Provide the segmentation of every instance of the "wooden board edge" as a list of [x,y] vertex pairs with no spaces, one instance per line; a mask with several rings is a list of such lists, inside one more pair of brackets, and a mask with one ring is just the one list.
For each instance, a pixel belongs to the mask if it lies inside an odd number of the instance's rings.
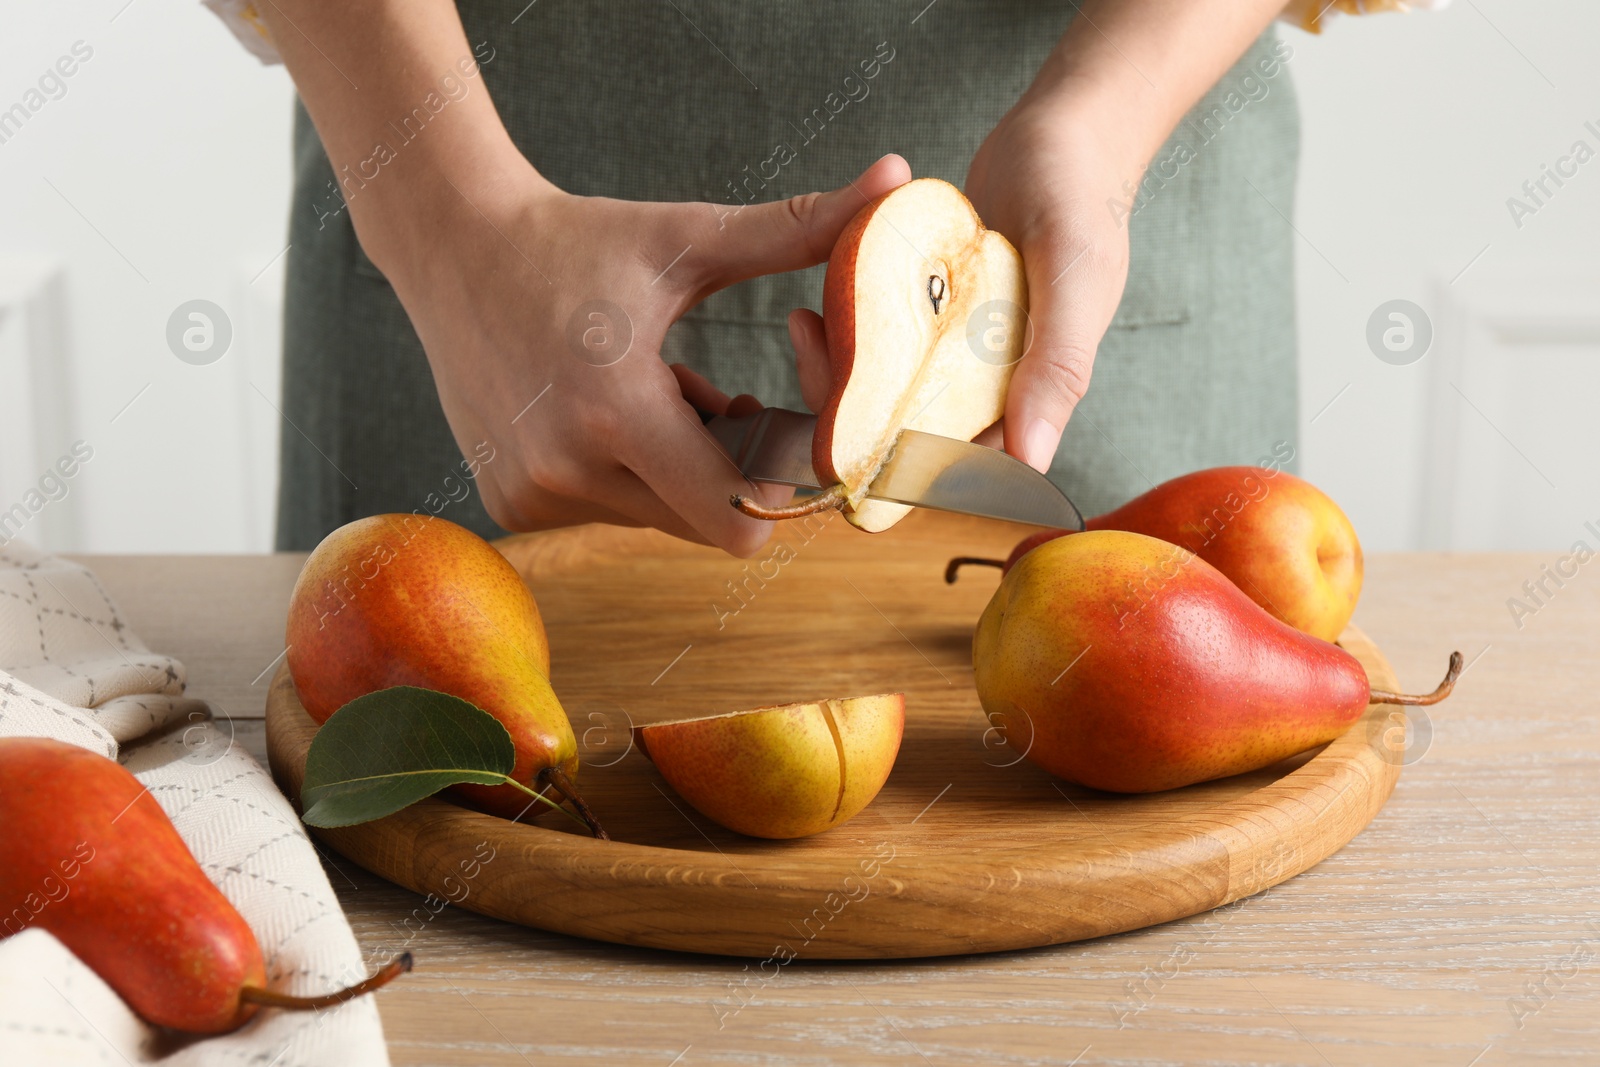
[[[1074,926],[1070,907],[1043,908],[1043,921],[994,921],[986,936],[973,939],[933,925],[922,928],[916,944],[886,944],[871,935],[878,921],[861,918],[863,911],[894,912],[898,899],[914,912],[969,909],[974,895],[1006,887],[984,885],[985,875],[950,879],[945,862],[915,861],[894,864],[872,909],[858,909],[833,937],[808,948],[807,958],[903,958],[1034,947],[1120,932],[1203,912],[1268,888],[1310,868],[1346,844],[1380,811],[1398,780],[1400,760],[1385,757],[1373,742],[1391,712],[1371,705],[1362,719],[1305,764],[1254,796],[1220,804],[1204,834],[1187,828],[1152,832],[1135,863],[1125,849],[1076,847],[1053,852],[1046,846],[987,855],[990,865],[1012,866],[1018,890],[1041,901],[1066,901],[1088,881],[1128,895],[1120,917]],[[334,849],[371,872],[419,893],[439,892],[448,870],[419,858],[419,840],[480,840],[510,849],[537,867],[538,897],[558,903],[539,914],[484,893],[464,903],[471,910],[564,933],[654,948],[758,956],[770,951],[771,931],[751,934],[650,924],[641,928],[641,909],[615,906],[628,890],[691,902],[715,923],[728,897],[743,897],[738,866],[730,857],[654,847],[605,843],[484,815],[432,798],[383,820],[357,827],[312,831]],[[274,777],[292,800],[298,796],[305,750],[315,726],[300,708],[285,664],[272,679],[266,734]],[[763,860],[762,904],[805,905],[837,891],[806,861],[775,862]],[[1344,640],[1377,685],[1394,686],[1393,673],[1377,648],[1354,628]],[[1302,819],[1306,795],[1319,805],[1307,835]],[[1169,893],[1153,902],[1143,888],[1155,876]],[[596,878],[614,883],[614,891],[593,891]]]

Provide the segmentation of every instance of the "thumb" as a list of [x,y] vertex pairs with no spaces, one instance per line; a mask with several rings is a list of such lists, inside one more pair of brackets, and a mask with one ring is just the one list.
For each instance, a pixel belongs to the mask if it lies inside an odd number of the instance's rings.
[[700,277],[704,280],[706,293],[752,277],[800,269],[827,259],[838,236],[853,217],[871,201],[910,180],[910,167],[900,155],[890,154],[879,159],[852,182],[832,191],[805,194],[785,200],[728,208],[718,205],[711,232],[695,243]]
[[[1005,450],[1043,473],[1049,470],[1068,420],[1088,389],[1097,347],[1119,303],[1124,275],[1099,263],[1092,249],[1065,249],[1056,255],[1026,257],[1034,339],[1014,373],[1009,389],[1004,422]],[[1070,263],[1074,266],[1058,273],[1053,285],[1048,275],[1052,263]],[[1036,271],[1033,264],[1047,265]]]

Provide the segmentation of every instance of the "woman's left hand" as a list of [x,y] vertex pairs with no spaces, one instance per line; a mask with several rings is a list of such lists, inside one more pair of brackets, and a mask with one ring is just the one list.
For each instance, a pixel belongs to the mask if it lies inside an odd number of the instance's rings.
[[[1057,98],[1035,100],[1027,94],[1001,120],[973,156],[965,191],[987,226],[1006,236],[1023,256],[1028,286],[1032,342],[1014,373],[1002,426],[1005,451],[1043,472],[1049,469],[1065,426],[1089,385],[1097,347],[1120,301],[1128,271],[1129,241],[1126,212],[1117,209],[1134,199],[1122,185],[1134,188],[1142,173],[1124,162],[1124,149]],[[999,432],[991,431],[979,440],[998,445]]]
[[[1005,235],[1022,254],[1028,283],[1032,340],[1012,379],[1003,422],[976,440],[998,446],[1041,471],[1048,470],[1067,422],[1088,388],[1097,348],[1121,300],[1129,265],[1128,216],[1146,165],[1182,117],[1244,52],[1283,7],[1283,0],[1078,0],[1071,24],[1028,88],[979,147],[969,167],[964,190],[987,226]],[[809,309],[792,312],[789,323],[803,396],[814,411],[827,397],[831,376],[822,319]],[[1159,84],[1143,72],[1160,71]]]

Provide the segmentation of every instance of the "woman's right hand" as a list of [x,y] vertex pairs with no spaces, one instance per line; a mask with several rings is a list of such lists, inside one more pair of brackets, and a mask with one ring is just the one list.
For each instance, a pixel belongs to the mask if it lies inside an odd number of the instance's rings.
[[[317,128],[364,249],[393,285],[424,345],[447,420],[464,456],[493,455],[476,476],[489,516],[510,529],[525,530],[591,521],[650,525],[742,555],[754,554],[771,534],[771,524],[748,518],[729,505],[734,493],[780,504],[790,490],[751,485],[705,431],[694,408],[722,414],[729,400],[698,375],[662,364],[659,351],[667,326],[711,292],[752,276],[802,268],[824,260],[849,219],[871,199],[910,179],[905,160],[885,156],[844,189],[760,205],[633,202],[568,195],[547,182],[511,142],[479,70],[496,58],[489,41],[470,48],[454,0],[380,0],[358,4],[276,0],[259,11]],[[395,115],[433,114],[414,137],[396,138]]]
[[513,150],[494,167],[431,182],[412,172],[401,211],[390,197],[381,216],[361,212],[360,198],[351,201],[363,246],[394,286],[425,348],[447,419],[464,456],[494,448],[476,479],[489,515],[510,530],[528,530],[591,521],[648,525],[743,556],[755,553],[770,536],[771,524],[743,516],[728,504],[733,493],[782,504],[792,491],[777,486],[752,486],[704,429],[695,408],[723,414],[730,400],[696,373],[663,364],[659,351],[668,326],[713,291],[754,276],[802,268],[825,260],[844,225],[871,199],[909,180],[909,168],[899,156],[886,156],[843,189],[741,208],[707,203],[651,203],[576,196],[555,189]]

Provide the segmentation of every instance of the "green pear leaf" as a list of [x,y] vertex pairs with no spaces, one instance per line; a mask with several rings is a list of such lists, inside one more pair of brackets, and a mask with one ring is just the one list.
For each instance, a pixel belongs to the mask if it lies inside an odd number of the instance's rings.
[[509,732],[496,718],[464,699],[421,687],[399,686],[368,694],[347,703],[326,721],[313,738],[307,757],[301,797],[306,824],[327,828],[353,825],[387,816],[454,784],[502,785],[510,782],[516,754]]

